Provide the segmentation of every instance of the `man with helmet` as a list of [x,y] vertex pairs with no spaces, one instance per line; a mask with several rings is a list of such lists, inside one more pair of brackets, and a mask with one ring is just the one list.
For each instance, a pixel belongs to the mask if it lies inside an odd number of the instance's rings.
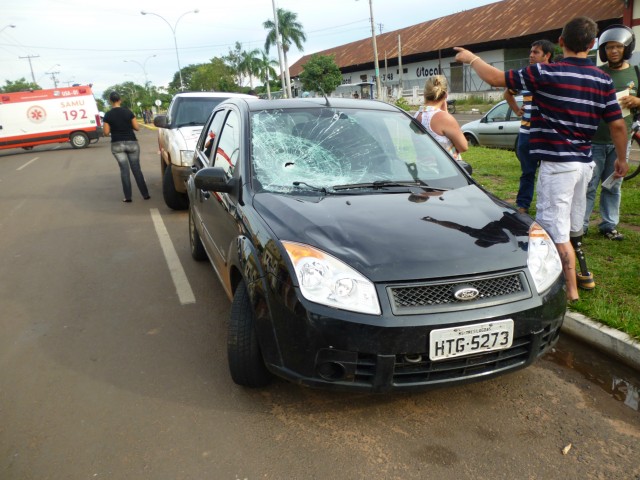
[[[638,85],[640,81],[638,77],[637,69],[630,66],[628,61],[632,54],[635,47],[635,35],[631,29],[623,25],[613,25],[603,31],[599,39],[599,56],[601,61],[606,63],[600,67],[605,72],[612,78],[616,92],[628,90],[630,94],[619,98],[619,102],[623,108],[634,111],[640,107],[640,99],[638,95]],[[594,206],[598,185],[605,181],[614,171],[614,163],[616,159],[616,154],[610,132],[605,122],[602,120],[592,141],[592,157],[595,164],[593,175],[587,190],[587,202],[583,229],[586,234],[589,224],[589,220]],[[609,188],[601,186],[599,209],[601,220],[598,226],[600,233],[609,239],[619,241],[624,239],[623,235],[616,230],[619,219],[619,211],[621,199],[621,182],[617,181]],[[629,114],[625,119],[629,131],[634,116]]]

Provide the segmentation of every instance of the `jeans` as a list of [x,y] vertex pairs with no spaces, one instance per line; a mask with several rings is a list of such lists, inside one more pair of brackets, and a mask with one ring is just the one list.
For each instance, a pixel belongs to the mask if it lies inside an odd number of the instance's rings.
[[141,194],[145,198],[149,196],[147,187],[140,165],[140,148],[137,141],[120,141],[111,143],[111,150],[119,165],[124,196],[126,200],[131,200],[132,190],[130,175],[131,170]]
[[[599,184],[608,178],[614,171],[614,163],[617,157],[613,144],[592,144],[592,158],[595,163],[594,173],[588,187],[586,196],[587,200],[587,205],[584,220],[584,227],[585,231],[589,224],[589,219],[594,207],[597,189]],[[607,232],[615,229],[619,221],[619,211],[621,199],[621,186],[618,181],[612,189],[602,188],[600,194],[599,212],[602,220],[599,224],[598,227],[601,232]]]
[[529,134],[525,134],[519,133],[517,151],[517,155],[521,165],[521,169],[522,173],[520,177],[520,181],[518,193],[516,199],[516,205],[528,210],[531,204],[534,195],[535,177],[538,164],[537,160],[532,160],[529,150]]

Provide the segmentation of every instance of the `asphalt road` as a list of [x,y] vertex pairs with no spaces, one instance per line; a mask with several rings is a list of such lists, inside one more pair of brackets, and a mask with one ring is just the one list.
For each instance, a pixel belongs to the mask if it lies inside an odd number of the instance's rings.
[[[592,382],[577,366],[575,351],[565,347],[526,369],[485,382],[422,393],[378,396],[315,391],[280,381],[263,390],[247,390],[234,385],[227,370],[225,340],[230,305],[208,263],[195,263],[188,252],[187,213],[170,211],[163,203],[155,132],[140,132],[144,171],[153,198],[145,202],[136,191],[133,203],[124,205],[117,166],[104,139],[86,149],[39,147],[31,151],[0,151],[0,304],[0,478],[4,480],[47,479],[428,479],[543,479],[640,478],[640,413],[614,393]],[[185,282],[173,282],[183,272]]]

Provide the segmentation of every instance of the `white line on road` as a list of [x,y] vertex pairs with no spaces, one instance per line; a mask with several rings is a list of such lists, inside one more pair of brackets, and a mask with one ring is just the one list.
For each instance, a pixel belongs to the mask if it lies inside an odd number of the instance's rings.
[[151,215],[165,258],[167,264],[180,301],[181,305],[196,303],[195,297],[173,244],[158,209],[150,209]]
[[21,166],[17,168],[17,171],[19,171],[26,167],[30,164],[34,162],[40,158],[38,157],[36,157]]

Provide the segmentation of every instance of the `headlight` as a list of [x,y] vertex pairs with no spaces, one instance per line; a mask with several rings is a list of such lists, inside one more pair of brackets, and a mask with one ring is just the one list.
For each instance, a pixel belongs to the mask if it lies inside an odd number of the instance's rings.
[[530,226],[529,233],[529,240],[527,264],[532,275],[538,293],[543,292],[551,286],[562,272],[562,266],[560,258],[555,246],[552,240],[545,230],[535,222]]
[[373,283],[352,268],[334,257],[311,246],[292,242],[282,241],[284,246],[294,266],[294,270],[303,296],[310,301],[332,307],[362,313],[379,315],[381,312],[376,291]]
[[192,165],[193,162],[194,152],[193,150],[182,150],[180,151],[181,159],[181,165]]

